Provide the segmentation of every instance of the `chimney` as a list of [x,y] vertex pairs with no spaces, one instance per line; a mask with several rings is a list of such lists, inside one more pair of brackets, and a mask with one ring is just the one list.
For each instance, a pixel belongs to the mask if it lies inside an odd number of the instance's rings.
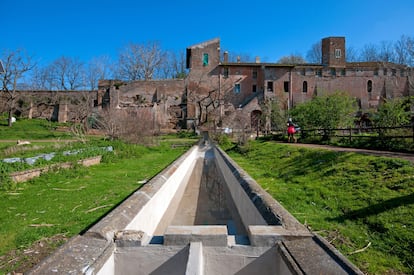
[[225,51],[223,54],[224,63],[228,63],[228,51]]
[[241,60],[240,56],[237,56],[237,63],[240,63],[241,61]]
[[255,63],[260,63],[260,57],[258,56],[256,56],[255,61]]

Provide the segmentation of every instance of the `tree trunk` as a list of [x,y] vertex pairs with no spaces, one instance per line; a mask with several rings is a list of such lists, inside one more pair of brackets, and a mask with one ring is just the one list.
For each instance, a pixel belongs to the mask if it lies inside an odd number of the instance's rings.
[[11,108],[8,112],[8,126],[11,127],[13,122],[12,121],[12,111]]

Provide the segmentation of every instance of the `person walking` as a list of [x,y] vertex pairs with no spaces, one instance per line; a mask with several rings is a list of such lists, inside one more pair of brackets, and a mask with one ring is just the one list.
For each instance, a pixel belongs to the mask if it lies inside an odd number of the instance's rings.
[[291,118],[289,118],[287,124],[288,141],[288,142],[292,142],[292,140],[295,144],[297,140],[295,136],[294,135],[296,132],[296,128],[297,126],[293,123]]

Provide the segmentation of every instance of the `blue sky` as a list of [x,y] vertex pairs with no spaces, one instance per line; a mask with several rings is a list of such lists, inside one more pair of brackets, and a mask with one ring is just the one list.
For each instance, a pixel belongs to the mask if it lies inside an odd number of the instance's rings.
[[107,55],[116,61],[119,51],[129,43],[142,43],[152,41],[158,41],[164,50],[182,50],[189,46],[217,37],[221,39],[221,48],[230,52],[252,56],[260,56],[262,61],[275,62],[281,57],[292,54],[300,54],[304,57],[313,44],[328,36],[345,36],[347,45],[359,49],[368,44],[378,44],[382,41],[397,41],[403,34],[414,38],[414,0],[380,0],[314,1],[240,0],[234,1],[218,0],[201,1],[193,0],[177,0],[173,1],[149,0],[142,1],[126,0],[0,0],[1,29],[0,50],[23,48],[40,62],[47,64],[62,56],[74,57],[86,61],[99,56]]

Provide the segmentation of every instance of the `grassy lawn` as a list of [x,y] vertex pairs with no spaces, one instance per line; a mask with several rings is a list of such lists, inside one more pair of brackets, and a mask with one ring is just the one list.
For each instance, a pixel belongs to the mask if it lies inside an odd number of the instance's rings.
[[[414,165],[408,161],[350,153],[296,147],[286,144],[271,142],[254,141],[243,147],[233,147],[229,143],[227,153],[276,199],[301,222],[324,237],[367,274],[414,274],[414,230]],[[56,125],[43,121],[18,121],[22,127],[0,125],[0,139],[31,139],[32,145],[17,150],[14,143],[0,143],[0,157],[30,156],[36,153],[112,145],[116,151],[105,153],[101,164],[87,168],[77,166],[73,169],[50,172],[25,183],[0,184],[0,274],[28,270],[35,263],[69,238],[85,230],[115,207],[142,185],[142,181],[150,179],[190,147],[195,139],[185,139],[172,136],[160,138],[158,146],[149,147],[113,142],[95,140],[85,144],[80,143],[68,144],[56,143],[56,138],[62,134],[55,131]],[[40,255],[34,253],[40,250],[47,252]],[[67,132],[62,138],[72,138]],[[2,170],[2,174],[8,173],[7,168]],[[170,146],[178,143],[185,146]],[[36,138],[43,140],[36,143]]]
[[[64,150],[83,150],[87,152],[90,148],[113,145],[114,151],[103,153],[102,164],[86,168],[78,165],[73,169],[49,172],[27,182],[15,184],[5,181],[8,172],[28,168],[23,165],[16,165],[11,167],[1,164],[3,181],[0,185],[0,256],[0,274],[6,274],[13,271],[18,272],[26,271],[69,238],[85,230],[114,208],[142,185],[145,180],[149,180],[188,149],[195,139],[178,139],[174,136],[161,138],[157,146],[152,147],[127,144],[120,142],[98,141],[94,140],[87,143],[74,143],[64,144],[55,142],[56,137],[53,125],[41,126],[48,122],[34,120],[25,122],[26,127],[14,127],[0,126],[0,131],[5,134],[6,139],[28,139],[30,134],[32,144],[22,149],[15,150],[15,143],[1,143],[0,154],[1,158],[32,156],[41,152],[60,152]],[[71,157],[80,159],[85,153]],[[184,146],[171,146],[171,144],[183,144]],[[36,138],[40,138],[43,142],[36,142]],[[47,165],[46,160],[40,164]],[[66,139],[71,137],[67,134]],[[32,135],[33,130],[36,134]]]
[[414,230],[414,167],[410,162],[403,160],[324,150],[299,148],[285,144],[255,141],[242,148],[234,147],[226,152],[267,191],[301,222],[307,225],[314,231],[322,235],[362,270],[369,274],[414,274]]
[[71,134],[67,132],[61,131],[55,131],[59,126],[63,126],[63,124],[56,123],[45,120],[39,119],[19,119],[10,127],[7,126],[7,121],[5,116],[0,116],[0,140],[23,140],[28,139],[32,140],[41,139],[68,139],[72,138]]

